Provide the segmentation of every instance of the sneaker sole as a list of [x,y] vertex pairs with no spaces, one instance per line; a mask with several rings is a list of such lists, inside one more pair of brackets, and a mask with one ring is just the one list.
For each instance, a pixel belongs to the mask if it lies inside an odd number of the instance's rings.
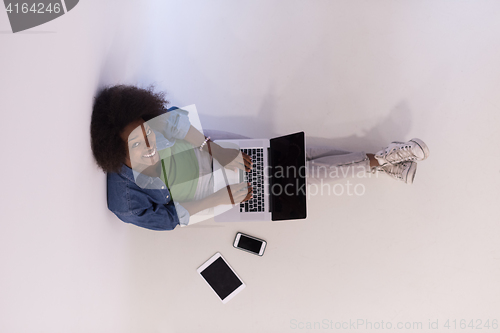
[[417,138],[414,138],[410,140],[410,141],[415,143],[420,146],[424,153],[424,157],[421,159],[419,160],[424,160],[429,157],[430,152],[428,146],[421,140]]
[[417,163],[415,162],[410,162],[412,163],[406,174],[405,179],[405,183],[412,185],[413,183],[416,172],[417,167]]

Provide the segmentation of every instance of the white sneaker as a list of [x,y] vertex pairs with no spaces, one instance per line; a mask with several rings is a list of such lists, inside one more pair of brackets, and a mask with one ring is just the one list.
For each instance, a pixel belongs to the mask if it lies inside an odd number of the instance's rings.
[[376,153],[375,157],[378,161],[380,165],[389,164],[395,164],[407,161],[420,161],[426,159],[429,155],[429,149],[425,143],[421,139],[415,138],[407,142],[393,142],[387,147]]
[[408,184],[412,184],[416,173],[417,163],[412,161],[407,161],[402,163],[394,164],[387,164],[375,167],[374,166],[371,170],[373,174],[376,170],[377,171],[383,172],[390,176],[394,178],[402,181]]

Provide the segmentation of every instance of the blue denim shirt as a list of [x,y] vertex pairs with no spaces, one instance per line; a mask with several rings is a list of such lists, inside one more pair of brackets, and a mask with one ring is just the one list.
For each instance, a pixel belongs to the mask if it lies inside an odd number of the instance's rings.
[[[134,171],[124,164],[120,173],[107,173],[107,194],[108,208],[122,221],[153,230],[173,230],[178,224],[187,225],[189,221],[189,214],[186,209],[178,203],[171,200],[170,192],[163,182],[158,178],[146,177],[149,179],[141,179],[140,183],[141,187],[138,186],[134,177]],[[171,144],[175,143],[175,139],[183,139],[186,135],[190,127],[190,123],[186,111],[181,110],[173,112],[163,119],[158,117],[155,118],[155,125],[161,125],[154,130],[160,132],[158,143],[159,145],[163,140],[163,145],[168,146],[168,141]],[[178,110],[174,106],[169,111]]]

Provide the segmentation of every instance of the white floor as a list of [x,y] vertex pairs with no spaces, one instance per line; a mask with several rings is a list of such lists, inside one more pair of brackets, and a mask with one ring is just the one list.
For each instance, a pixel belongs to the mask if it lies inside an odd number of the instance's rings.
[[[84,0],[58,20],[12,35],[6,12],[0,9],[0,106],[3,131],[0,242],[0,332],[250,332],[383,331],[388,330],[458,332],[498,332],[500,289],[500,130],[500,1],[275,1],[122,1]],[[414,185],[408,186],[381,175],[378,179],[350,180],[365,185],[365,195],[311,195],[307,220],[282,223],[246,223],[224,224],[208,222],[168,232],[155,232],[122,223],[107,209],[105,176],[94,164],[90,149],[89,126],[93,97],[101,84],[155,84],[167,93],[172,105],[196,104],[205,128],[228,130],[259,138],[305,130],[309,142],[324,143],[347,149],[374,152],[392,140],[424,139],[431,149],[430,159],[419,163]],[[248,288],[224,306],[196,273],[195,269],[216,252],[220,251],[247,284]],[[266,254],[261,258],[234,249],[231,244],[237,230],[268,240]]]

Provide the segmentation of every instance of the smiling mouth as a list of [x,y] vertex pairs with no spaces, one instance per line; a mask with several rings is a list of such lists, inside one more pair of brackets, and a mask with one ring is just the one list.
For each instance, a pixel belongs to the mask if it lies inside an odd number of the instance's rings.
[[147,155],[143,155],[143,157],[149,158],[155,156],[157,151],[156,152],[156,148],[155,148],[152,153]]

